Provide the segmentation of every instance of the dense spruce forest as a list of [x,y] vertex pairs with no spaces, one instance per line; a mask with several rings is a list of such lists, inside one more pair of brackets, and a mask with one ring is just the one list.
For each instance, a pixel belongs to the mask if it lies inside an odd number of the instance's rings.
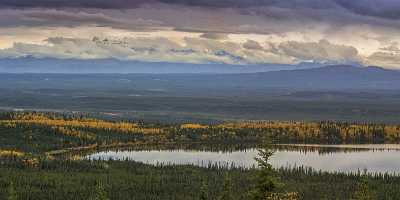
[[106,160],[102,161],[86,160],[73,152],[95,151],[100,148],[153,146],[200,145],[223,148],[227,145],[238,147],[242,145],[259,146],[265,138],[270,138],[275,143],[324,143],[328,144],[361,143],[400,143],[400,126],[379,124],[357,124],[338,122],[296,122],[256,121],[227,122],[219,124],[177,124],[147,123],[140,121],[110,121],[91,118],[78,114],[36,113],[9,112],[0,114],[0,199],[61,199],[133,199],[137,200],[176,199],[233,199],[260,199],[254,192],[258,187],[258,192],[263,189],[274,191],[272,196],[263,196],[261,199],[400,199],[400,177],[393,174],[335,173],[322,172],[303,167],[272,169],[267,160],[274,152],[260,150],[261,159],[258,168],[245,168],[211,165],[205,168],[188,165],[149,165],[127,160],[123,161]]
[[259,121],[229,122],[211,125],[189,124],[168,124],[119,121],[115,122],[89,118],[79,115],[66,115],[51,113],[19,113],[11,112],[0,114],[0,131],[2,136],[0,142],[2,149],[18,151],[22,153],[34,153],[55,152],[70,148],[91,148],[146,144],[179,144],[202,143],[218,144],[235,143],[246,144],[244,143],[256,144],[266,137],[271,138],[277,143],[305,143],[330,144],[390,143],[400,143],[400,125],[368,124],[356,124],[341,122],[293,122]]
[[[10,195],[10,190],[15,191],[19,199],[35,199],[46,200],[54,199],[61,200],[73,199],[86,200],[96,196],[98,192],[103,192],[108,199],[136,199],[140,200],[161,199],[191,199],[195,200],[202,199],[221,199],[225,192],[229,194],[227,199],[234,200],[250,199],[250,193],[255,183],[256,170],[232,169],[227,169],[210,166],[206,168],[190,166],[154,166],[128,161],[77,161],[43,160],[34,167],[12,162],[0,166],[0,199],[7,199]],[[365,176],[361,174],[348,174],[319,172],[304,168],[287,169],[283,168],[277,170],[282,186],[276,190],[288,194],[295,194],[293,199],[353,199],[361,200],[368,199],[398,199],[400,194],[400,177],[381,174],[374,176]],[[98,188],[99,183],[103,184],[102,188]]]

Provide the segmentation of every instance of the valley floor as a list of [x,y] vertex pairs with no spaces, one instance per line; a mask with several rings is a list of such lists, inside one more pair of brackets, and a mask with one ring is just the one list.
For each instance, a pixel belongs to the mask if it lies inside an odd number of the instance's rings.
[[[247,144],[260,143],[265,138],[272,138],[275,142],[324,143],[400,143],[400,127],[396,125],[372,124],[355,124],[336,122],[295,122],[253,121],[216,124],[169,124],[120,121],[111,121],[89,118],[79,115],[63,115],[51,113],[24,113],[12,112],[0,114],[0,199],[61,200],[68,199],[85,200],[100,196],[113,200],[133,199],[138,200],[179,199],[183,200],[198,199],[249,199],[248,195],[255,183],[257,169],[225,168],[211,165],[203,168],[188,165],[174,166],[153,166],[130,161],[96,161],[82,160],[80,156],[71,156],[63,150],[94,146],[93,149],[110,146],[128,144],[157,145],[161,146],[172,143],[178,145],[194,145],[204,144],[210,148],[224,148],[228,143],[238,149]],[[361,173],[351,174],[318,172],[307,168],[294,168],[283,168],[276,171],[283,184],[278,190],[284,194],[292,194],[293,199],[400,199],[400,176],[385,174],[366,175]]]

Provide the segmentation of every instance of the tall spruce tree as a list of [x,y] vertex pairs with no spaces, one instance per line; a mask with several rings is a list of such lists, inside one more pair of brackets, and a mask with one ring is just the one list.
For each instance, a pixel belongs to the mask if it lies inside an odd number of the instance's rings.
[[367,175],[364,175],[364,176],[358,184],[355,191],[353,196],[353,200],[373,200],[377,199],[374,192],[372,191],[371,190],[368,185],[368,180],[365,176]]
[[16,190],[13,182],[12,181],[9,185],[8,190],[8,195],[7,200],[17,200],[18,198],[17,192]]
[[222,193],[221,194],[218,199],[219,200],[232,200],[234,199],[232,191],[232,181],[230,176],[228,175],[226,175],[224,180]]
[[203,180],[202,185],[200,189],[200,200],[209,200],[208,187],[207,183],[205,183],[207,182]]
[[277,189],[282,186],[282,184],[276,172],[272,166],[269,162],[271,157],[275,152],[271,147],[270,140],[265,141],[263,147],[258,150],[258,157],[255,158],[258,164],[257,175],[255,179],[256,183],[254,189],[250,193],[251,199],[256,200],[265,200],[272,196]]
[[95,192],[93,197],[90,198],[90,200],[109,200],[108,196],[107,198],[107,193],[102,182],[98,182],[97,184],[94,192]]

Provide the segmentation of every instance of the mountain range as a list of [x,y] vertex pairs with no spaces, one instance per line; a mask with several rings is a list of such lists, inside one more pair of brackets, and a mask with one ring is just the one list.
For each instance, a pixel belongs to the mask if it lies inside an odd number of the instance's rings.
[[206,73],[213,74],[236,73],[251,73],[284,70],[302,69],[320,67],[323,65],[316,63],[301,63],[296,65],[274,64],[233,65],[225,64],[219,64],[215,63],[211,64],[172,63],[164,62],[150,62],[132,61],[112,59],[93,59],[89,60],[67,59],[45,58],[36,58],[27,56],[29,57],[0,59],[0,73],[57,73],[72,74],[105,73],[146,73],[157,74],[180,73]]
[[[5,73],[1,74],[0,84],[5,88],[35,86],[39,88],[58,87],[62,88],[68,86],[71,90],[75,87],[114,89],[154,89],[166,91],[177,90],[185,90],[189,91],[202,90],[229,90],[233,91],[238,90],[246,90],[246,91],[275,89],[298,90],[345,90],[349,89],[362,90],[400,90],[400,71],[384,69],[377,67],[367,67],[347,65],[332,65],[320,67],[314,67],[303,69],[294,67],[294,69],[288,70],[247,73],[233,73],[231,69],[238,66],[224,66],[226,71],[217,73],[211,72],[211,66],[207,66],[210,71],[207,73],[194,73],[192,65],[177,66],[180,68],[188,67],[192,70],[190,74],[183,71],[176,73],[123,73],[123,70],[111,70],[115,73],[103,73],[102,69],[97,69],[94,62],[90,73],[85,73],[73,74],[60,72],[56,73],[50,73],[44,70],[44,73],[28,73],[31,71],[26,71],[22,74],[14,73]],[[149,67],[155,69],[165,67],[165,68],[174,67],[173,63],[166,66],[160,66],[156,65]],[[11,65],[4,65],[4,59],[0,64],[0,70]],[[118,61],[112,60],[103,65],[111,64]],[[80,65],[75,65],[71,68],[79,69]],[[29,65],[34,64],[32,60]],[[72,65],[74,61],[68,62]],[[214,64],[212,67],[219,67]],[[199,69],[202,67],[196,65]],[[51,79],[51,85],[48,84]],[[68,69],[63,66],[64,70]]]

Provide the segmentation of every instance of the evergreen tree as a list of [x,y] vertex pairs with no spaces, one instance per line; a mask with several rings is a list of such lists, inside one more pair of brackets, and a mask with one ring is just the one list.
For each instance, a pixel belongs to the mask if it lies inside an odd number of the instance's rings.
[[18,198],[18,196],[15,188],[13,182],[11,182],[8,188],[8,195],[7,200],[17,200]]
[[202,183],[200,194],[200,200],[209,200],[208,187],[207,183],[204,181]]
[[274,154],[274,152],[271,148],[270,144],[266,143],[262,149],[259,149],[258,157],[255,158],[258,164],[258,169],[255,188],[251,191],[250,195],[253,200],[265,200],[272,196],[273,195],[275,190],[281,186],[280,180],[272,166],[269,162],[270,157]]
[[102,183],[100,182],[98,182],[96,187],[94,196],[89,200],[109,200],[109,198],[107,196],[107,192],[106,192],[104,187]]
[[377,199],[375,196],[373,191],[371,191],[368,185],[367,177],[366,179],[364,176],[358,184],[356,190],[354,194],[353,200],[373,200]]
[[232,192],[232,181],[230,177],[228,176],[230,175],[226,175],[223,186],[223,190],[219,198],[217,199],[222,200],[233,200],[234,198]]

